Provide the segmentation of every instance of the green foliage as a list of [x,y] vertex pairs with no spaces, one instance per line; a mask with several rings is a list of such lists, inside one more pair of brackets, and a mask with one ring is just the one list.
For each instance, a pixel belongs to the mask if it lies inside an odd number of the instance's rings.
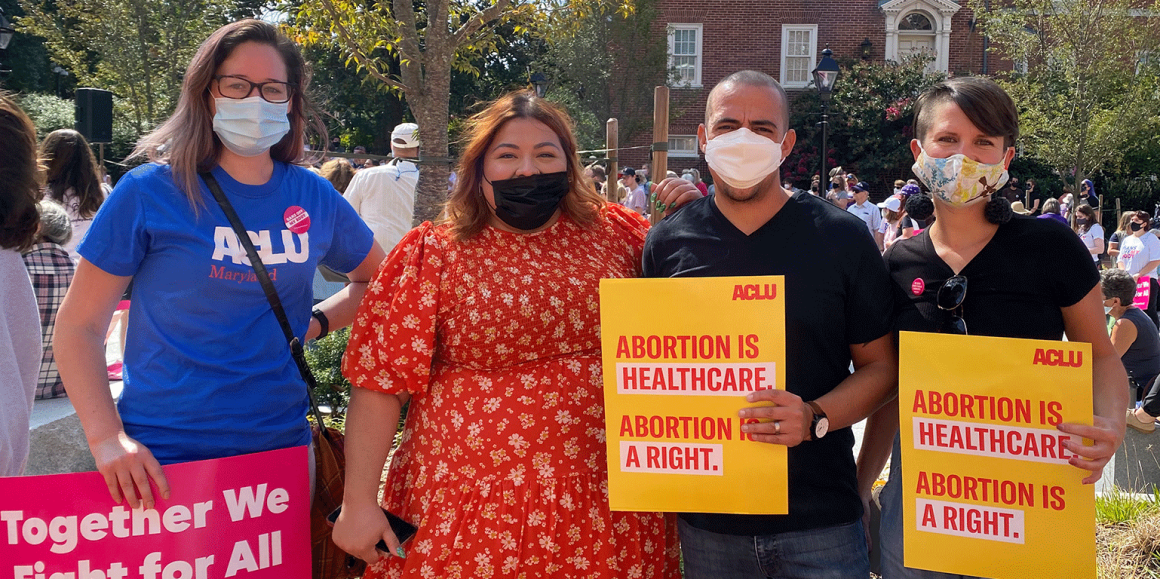
[[[891,189],[894,180],[912,178],[910,168],[914,160],[908,146],[912,138],[913,100],[924,89],[942,80],[943,75],[925,72],[930,57],[917,56],[898,63],[842,62],[842,76],[837,81],[829,109],[829,130],[827,140],[827,170],[839,165],[871,185],[875,197]],[[783,174],[797,186],[807,188],[812,176],[820,171],[821,126],[821,103],[816,91],[812,87],[795,96],[790,108],[790,125],[797,132],[797,144],[782,166]]]
[[1128,493],[1118,487],[1112,486],[1110,491],[1107,491],[1096,497],[1096,522],[1101,525],[1109,525],[1132,524],[1142,517],[1151,513],[1160,512],[1160,490],[1155,490],[1149,495],[1140,495]]
[[73,128],[75,124],[75,105],[73,101],[62,99],[52,95],[32,93],[19,96],[19,104],[33,122],[36,128],[38,141],[42,141],[50,132],[60,129]]
[[252,1],[238,3],[230,0],[18,0],[26,15],[16,20],[18,33],[41,37],[51,59],[67,69],[79,85],[108,89],[127,103],[134,135],[144,134],[170,115],[177,102],[185,69],[197,48],[210,33],[236,16],[245,16],[255,8]]
[[[1073,185],[1097,172],[1124,170],[1125,153],[1137,142],[1155,147],[1155,112],[1160,105],[1160,93],[1157,89],[1156,67],[1143,67],[1137,75],[1137,55],[1150,51],[1155,55],[1160,39],[1160,21],[1132,14],[1132,0],[1013,0],[1008,3],[992,3],[991,11],[979,0],[972,1],[971,8],[979,15],[981,28],[993,41],[992,48],[998,55],[1013,62],[1026,63],[1026,73],[1011,73],[1001,82],[1020,108],[1022,143],[1025,153],[1043,160]],[[1155,173],[1155,167],[1136,167],[1129,170]]]
[[318,384],[313,393],[316,401],[321,406],[328,406],[332,409],[331,416],[344,414],[349,403],[351,384],[341,373],[341,361],[346,348],[350,332],[349,328],[343,328],[331,333],[321,340],[315,340],[305,351],[305,356]]
[[[619,110],[619,141],[625,143],[643,131],[652,131],[653,87],[667,84],[671,79],[667,61],[667,43],[643,41],[652,37],[651,26],[657,17],[656,0],[636,0],[633,13],[621,13],[609,6],[570,22],[571,33],[548,36],[547,51],[530,69],[544,72],[552,82],[548,98],[566,107],[576,124],[575,133],[581,150],[603,148],[605,141],[605,122]],[[680,110],[679,100],[686,94],[678,89],[671,91],[671,111]]]

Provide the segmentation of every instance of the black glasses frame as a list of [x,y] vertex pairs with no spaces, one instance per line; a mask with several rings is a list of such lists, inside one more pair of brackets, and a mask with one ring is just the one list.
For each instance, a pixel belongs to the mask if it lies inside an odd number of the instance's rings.
[[[218,93],[224,97],[236,100],[242,100],[248,97],[257,87],[257,93],[262,99],[274,104],[281,104],[289,102],[293,98],[294,86],[287,82],[278,81],[254,82],[240,76],[234,75],[215,75],[212,80],[217,83]],[[222,93],[220,86],[220,82],[223,78],[227,78],[241,81],[250,84],[245,97],[233,97]],[[269,100],[264,93],[264,87],[268,85],[280,85],[285,88],[286,100],[278,101]]]
[[946,333],[964,335],[968,334],[966,323],[962,315],[962,305],[966,295],[968,284],[967,278],[962,275],[955,275],[948,279],[940,286],[936,295],[936,304],[938,308],[950,313],[950,319],[945,322],[940,331]]

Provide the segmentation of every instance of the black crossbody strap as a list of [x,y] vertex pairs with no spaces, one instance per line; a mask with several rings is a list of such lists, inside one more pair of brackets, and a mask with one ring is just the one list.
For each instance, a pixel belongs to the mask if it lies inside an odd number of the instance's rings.
[[275,288],[255,247],[240,219],[212,174],[207,171],[200,174],[212,193],[215,199],[226,215],[239,241],[245,250],[258,280],[285,336],[290,349],[292,358],[296,364],[307,386],[307,392],[311,408],[317,422],[323,433],[326,432],[319,409],[313,395],[313,389],[317,388],[317,383],[305,359],[301,341],[294,334]]

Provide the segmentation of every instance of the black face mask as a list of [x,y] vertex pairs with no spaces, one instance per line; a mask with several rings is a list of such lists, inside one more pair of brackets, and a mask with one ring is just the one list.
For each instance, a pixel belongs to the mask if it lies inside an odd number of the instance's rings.
[[1083,225],[1087,225],[1089,219],[1085,218],[1077,218],[1076,221],[1077,224],[1083,226]]
[[1143,225],[1137,222],[1131,222],[1130,225],[1131,231],[1136,232],[1140,230],[1143,226]]
[[554,173],[540,174],[491,182],[494,194],[496,216],[506,224],[518,230],[527,231],[536,229],[548,222],[569,190],[567,171]]

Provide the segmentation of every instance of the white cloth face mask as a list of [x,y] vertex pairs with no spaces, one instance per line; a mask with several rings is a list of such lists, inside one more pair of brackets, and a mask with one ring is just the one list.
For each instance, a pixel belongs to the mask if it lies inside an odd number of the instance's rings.
[[216,113],[213,118],[213,129],[226,147],[240,156],[250,157],[262,154],[280,141],[290,130],[290,122],[288,118],[289,103],[269,103],[258,95],[243,99],[215,98]]
[[743,127],[708,140],[705,147],[705,155],[707,163],[717,176],[734,188],[743,189],[755,186],[779,168],[783,159],[781,153],[782,143],[761,136]]

